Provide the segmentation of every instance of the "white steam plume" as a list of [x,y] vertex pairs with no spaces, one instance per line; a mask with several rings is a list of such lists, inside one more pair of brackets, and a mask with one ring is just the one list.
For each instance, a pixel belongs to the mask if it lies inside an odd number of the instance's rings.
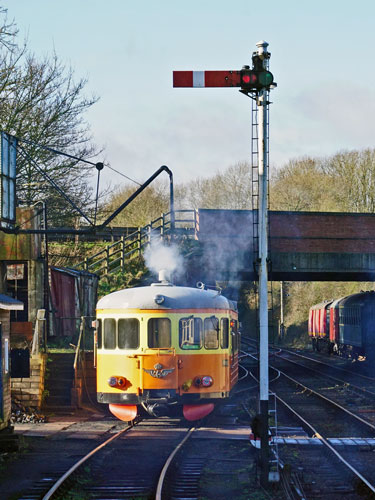
[[159,241],[153,241],[147,248],[144,253],[145,263],[149,270],[157,274],[162,270],[166,271],[170,278],[173,272],[176,276],[182,273],[184,266],[184,262],[183,258],[180,254],[177,246],[172,245],[170,246],[163,245],[163,243]]

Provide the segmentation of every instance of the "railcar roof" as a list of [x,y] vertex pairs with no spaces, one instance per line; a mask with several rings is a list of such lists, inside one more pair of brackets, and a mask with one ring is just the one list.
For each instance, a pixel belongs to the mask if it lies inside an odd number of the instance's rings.
[[[195,288],[175,286],[168,284],[156,283],[150,286],[130,288],[114,292],[100,299],[97,304],[97,309],[167,309],[210,309],[237,310],[236,303],[219,294],[216,290],[206,290]],[[161,296],[165,299],[159,304],[155,302],[155,296]]]
[[359,305],[370,304],[368,303],[375,304],[375,292],[373,291],[366,291],[364,292],[356,293],[343,298],[339,305],[339,307]]
[[314,310],[319,309],[326,308],[334,301],[330,300],[326,300],[326,301],[316,304],[312,306],[311,306],[310,310]]

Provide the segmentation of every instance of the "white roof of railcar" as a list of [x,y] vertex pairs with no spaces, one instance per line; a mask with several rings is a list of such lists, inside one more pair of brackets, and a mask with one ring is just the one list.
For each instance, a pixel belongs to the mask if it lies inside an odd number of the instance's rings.
[[[100,299],[97,304],[97,309],[161,309],[210,309],[237,310],[236,303],[227,299],[215,290],[208,290],[186,287],[174,286],[166,282],[152,284],[151,286],[130,288],[114,292]],[[155,300],[155,296],[161,296],[165,299],[159,305]]]

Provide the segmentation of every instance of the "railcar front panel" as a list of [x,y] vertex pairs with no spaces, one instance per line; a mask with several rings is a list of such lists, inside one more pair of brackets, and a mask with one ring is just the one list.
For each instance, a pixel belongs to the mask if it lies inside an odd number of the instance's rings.
[[[208,403],[228,397],[238,379],[238,361],[239,335],[237,329],[237,311],[230,309],[216,308],[188,309],[141,309],[125,308],[97,309],[97,338],[96,345],[98,401],[112,405],[141,405],[146,408],[157,403],[171,405],[190,405],[194,403]],[[194,406],[184,406],[184,415],[201,414],[194,410]],[[208,411],[214,407],[210,403]]]

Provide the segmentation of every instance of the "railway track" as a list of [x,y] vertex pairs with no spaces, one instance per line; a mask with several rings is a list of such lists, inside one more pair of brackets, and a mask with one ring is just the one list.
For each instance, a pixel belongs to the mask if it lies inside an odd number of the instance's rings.
[[[194,428],[189,429],[186,425],[181,425],[180,420],[165,419],[142,420],[133,426],[129,426],[114,435],[82,458],[60,477],[42,498],[46,500],[53,498],[64,498],[68,495],[73,495],[80,491],[82,498],[92,499],[99,498],[111,499],[120,498],[162,498],[155,491],[162,491],[167,468],[164,464],[170,465],[174,455],[194,430]],[[159,478],[161,468],[163,470],[161,478]]]
[[320,373],[337,378],[359,388],[369,392],[375,395],[375,378],[364,374],[360,371],[354,369],[357,367],[360,368],[361,366],[357,361],[352,369],[344,368],[340,362],[342,360],[334,356],[327,358],[331,361],[324,360],[309,354],[295,351],[283,348],[273,348],[275,355],[284,359],[291,359],[295,358],[304,363],[304,366],[313,369],[317,369]]
[[[246,499],[246,491],[257,490],[255,468],[255,452],[248,443],[249,427],[234,423],[236,418],[232,416],[208,417],[199,427],[193,428],[186,422],[165,417],[158,419],[145,419],[132,426],[124,427],[125,423],[118,423],[111,428],[107,420],[103,425],[111,436],[86,454],[79,454],[66,470],[58,454],[49,462],[50,466],[41,479],[33,483],[32,487],[16,497],[20,500],[81,498],[81,500],[98,499],[180,499],[217,498],[215,497]],[[58,442],[63,441],[63,437],[55,436]],[[83,430],[83,434],[90,426],[90,422]]]
[[[373,455],[375,447],[375,429],[374,425],[325,395],[296,379],[300,375],[306,382],[306,367],[299,367],[299,375],[290,376],[290,365],[295,371],[295,364],[290,362],[288,373],[281,371],[279,367],[269,366],[278,374],[274,377],[275,381],[271,385],[279,403],[283,406],[283,410],[278,412],[278,418],[286,422],[302,426],[309,436],[315,436],[314,440],[295,440],[296,445],[303,442],[313,445],[304,448],[303,452],[299,451],[301,455],[296,463],[298,469],[304,464],[305,478],[300,478],[310,492],[308,498],[320,498],[324,495],[330,494],[335,496],[324,496],[324,498],[338,498],[345,493],[350,498],[358,498],[357,489],[362,487],[375,497],[375,464],[373,464]],[[324,494],[320,476],[314,477],[317,457],[322,461],[319,471],[329,484],[328,490]],[[290,447],[283,447],[282,443],[288,440],[281,440],[281,455],[284,454],[287,460],[292,461],[290,455]],[[310,373],[308,380],[319,377],[315,373],[313,378]],[[306,480],[306,470],[309,476]],[[250,351],[255,351],[251,346]],[[254,358],[254,354],[248,354]]]
[[[351,412],[375,425],[375,379],[373,384],[368,378],[361,375],[350,374],[350,378],[340,370],[336,371],[328,365],[324,363],[317,362],[311,365],[310,359],[305,356],[282,350],[276,354],[274,361],[275,366],[280,369],[287,369],[287,365],[291,365],[288,374],[291,369],[295,376],[306,385],[323,395],[341,405],[350,408]],[[340,374],[340,378],[336,375]]]

